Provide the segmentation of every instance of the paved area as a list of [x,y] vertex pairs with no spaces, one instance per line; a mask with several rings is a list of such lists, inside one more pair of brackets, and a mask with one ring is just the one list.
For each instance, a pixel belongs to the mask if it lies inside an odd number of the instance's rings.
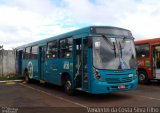
[[[76,96],[69,96],[64,93],[63,88],[56,86],[48,84],[33,83],[29,84],[25,83],[7,84],[1,84],[0,87],[0,105],[3,112],[4,113],[5,110],[18,108],[19,111],[15,113],[27,112],[42,113],[45,111],[54,113],[61,112],[68,113],[68,112],[72,113],[88,112],[88,108],[97,107],[101,108],[106,107],[104,108],[113,107],[148,107],[150,108],[155,107],[159,107],[160,105],[160,83],[156,82],[151,83],[153,84],[147,85],[139,85],[138,89],[137,90],[122,92],[108,94],[102,95],[93,95],[82,92],[78,92]],[[10,108],[5,108],[7,107],[12,107]]]

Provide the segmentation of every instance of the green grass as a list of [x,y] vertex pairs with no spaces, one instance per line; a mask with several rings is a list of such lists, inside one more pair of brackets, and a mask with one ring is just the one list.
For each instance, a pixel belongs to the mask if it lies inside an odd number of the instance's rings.
[[17,76],[3,76],[5,77],[1,76],[0,77],[0,81],[11,80],[23,80],[23,77]]

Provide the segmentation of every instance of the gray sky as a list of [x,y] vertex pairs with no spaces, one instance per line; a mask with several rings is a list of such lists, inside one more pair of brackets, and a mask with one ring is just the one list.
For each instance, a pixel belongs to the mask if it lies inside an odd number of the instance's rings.
[[9,49],[31,42],[60,34],[66,32],[76,29],[92,25],[114,26],[121,27],[131,30],[136,40],[160,37],[160,1],[158,0],[0,0],[0,45],[4,45],[4,48]]

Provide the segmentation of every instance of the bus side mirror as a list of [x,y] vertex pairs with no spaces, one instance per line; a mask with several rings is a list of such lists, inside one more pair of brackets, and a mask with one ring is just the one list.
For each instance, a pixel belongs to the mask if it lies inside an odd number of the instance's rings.
[[88,47],[91,48],[92,48],[92,37],[88,37]]

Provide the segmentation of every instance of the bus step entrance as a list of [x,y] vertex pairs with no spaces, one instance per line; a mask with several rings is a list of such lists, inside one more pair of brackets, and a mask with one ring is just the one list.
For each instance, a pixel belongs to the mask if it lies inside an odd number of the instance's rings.
[[46,82],[44,80],[40,80],[40,83],[44,84]]
[[82,88],[76,88],[76,90],[81,91],[82,91]]

